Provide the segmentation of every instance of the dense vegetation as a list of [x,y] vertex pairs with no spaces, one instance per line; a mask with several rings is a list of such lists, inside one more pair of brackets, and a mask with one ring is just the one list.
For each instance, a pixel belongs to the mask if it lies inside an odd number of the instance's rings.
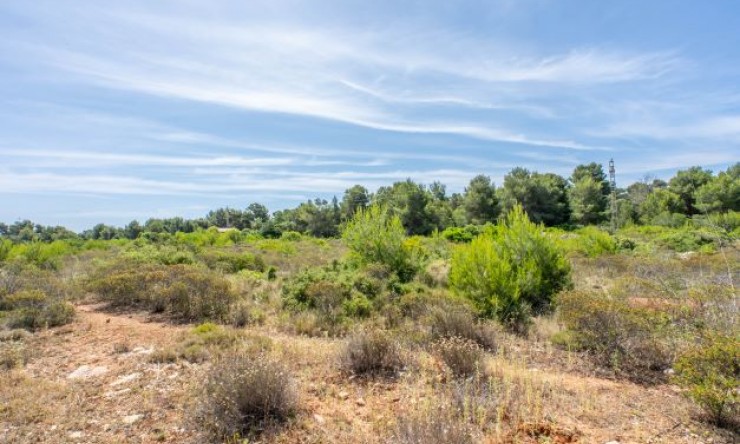
[[[244,209],[222,208],[209,212],[205,217],[191,220],[179,217],[147,220],[143,225],[134,220],[122,228],[99,224],[79,235],[65,228],[38,225],[26,220],[7,225],[0,223],[0,237],[15,242],[69,240],[98,240],[152,238],[167,234],[200,232],[211,227],[230,228],[267,238],[279,238],[285,233],[299,233],[324,238],[339,237],[343,227],[357,211],[375,205],[386,208],[391,216],[397,216],[408,235],[429,235],[437,230],[452,238],[459,237],[460,229],[494,223],[516,205],[521,205],[531,220],[549,226],[576,226],[605,224],[610,218],[608,201],[612,191],[601,164],[578,165],[568,179],[551,173],[543,174],[516,167],[506,175],[502,185],[498,187],[485,175],[475,176],[462,193],[447,194],[445,185],[435,182],[428,186],[408,180],[381,187],[373,194],[359,184],[347,189],[341,199],[333,198],[330,202],[319,198],[300,204],[297,208],[271,212],[263,205],[254,202]],[[617,204],[616,224],[618,228],[634,224],[679,227],[687,223],[731,225],[737,228],[740,208],[740,162],[715,175],[697,166],[680,171],[668,181],[647,179],[616,190]],[[212,234],[197,241],[215,243],[224,242]],[[0,245],[0,260],[8,253],[9,245]]]
[[[475,442],[491,433],[519,433],[523,419],[541,420],[542,406],[525,403],[552,389],[505,379],[486,364],[506,343],[529,344],[545,339],[569,360],[582,358],[589,366],[583,372],[650,385],[675,383],[706,413],[705,420],[730,429],[737,427],[740,356],[735,282],[738,276],[740,223],[740,163],[715,176],[697,167],[680,172],[668,182],[638,183],[618,192],[618,228],[606,229],[609,187],[600,164],[579,165],[569,179],[515,168],[497,189],[485,175],[474,178],[463,194],[447,196],[441,183],[426,187],[407,180],[371,194],[358,185],[348,190],[341,201],[314,201],[270,215],[265,207],[253,203],[246,210],[220,209],[199,220],[167,219],[115,228],[100,225],[79,235],[58,227],[41,227],[26,221],[0,227],[0,364],[7,368],[23,366],[27,357],[22,352],[28,333],[74,322],[76,302],[105,302],[107,311],[148,312],[169,323],[198,323],[171,349],[159,350],[148,357],[150,363],[213,362],[196,391],[191,423],[203,439],[249,438],[290,423],[303,409],[284,350],[273,350],[269,339],[249,336],[247,329],[265,325],[286,334],[325,338],[342,343],[335,360],[339,374],[358,379],[376,378],[390,384],[406,372],[418,372],[427,356],[441,371],[433,386],[437,402],[450,408],[412,412],[397,419],[390,434],[394,442],[419,442],[446,435],[458,442]],[[501,351],[507,357],[522,350],[519,346]]]

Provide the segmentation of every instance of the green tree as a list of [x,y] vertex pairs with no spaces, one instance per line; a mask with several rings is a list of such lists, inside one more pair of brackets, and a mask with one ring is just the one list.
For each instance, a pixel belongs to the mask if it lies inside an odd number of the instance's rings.
[[713,179],[700,187],[696,192],[696,208],[705,213],[736,211],[740,211],[740,163],[737,163],[724,172],[721,172]]
[[413,182],[410,178],[405,181],[397,182],[389,187],[381,187],[374,197],[374,204],[380,205],[384,207],[393,214],[399,216],[408,234],[415,235],[427,235],[431,233],[436,226],[435,222],[432,218],[428,211],[427,206],[430,200],[430,195],[423,185]]
[[585,225],[593,224],[597,224],[605,220],[607,215],[607,196],[603,194],[603,190],[600,183],[597,183],[591,176],[587,176],[575,181],[569,190],[570,206],[572,212],[571,217],[574,222]]
[[343,220],[348,220],[352,218],[357,210],[364,209],[369,205],[370,197],[368,190],[364,187],[360,185],[356,185],[346,190],[345,190],[340,207]]
[[453,254],[449,279],[453,289],[472,301],[484,315],[495,317],[516,330],[520,330],[526,326],[532,313],[541,313],[550,309],[553,296],[570,285],[570,265],[556,244],[543,233],[543,227],[530,221],[520,205],[515,205],[500,225],[475,238],[471,243],[459,246]]
[[463,204],[467,221],[472,224],[481,225],[487,222],[494,222],[498,216],[499,212],[498,203],[495,186],[491,181],[490,177],[483,175],[478,175],[471,180],[464,193]]
[[567,195],[567,181],[560,176],[550,173],[542,174],[517,167],[505,176],[503,185],[499,190],[502,211],[508,212],[519,203],[532,221],[551,226],[566,223],[570,217],[570,212]]
[[601,194],[605,196],[609,195],[611,191],[609,182],[601,164],[593,162],[588,164],[583,164],[576,166],[571,177],[571,182],[574,184],[586,178],[591,178],[599,187]]
[[350,250],[354,260],[362,265],[373,263],[383,264],[398,275],[401,280],[408,281],[413,277],[418,267],[413,258],[412,252],[405,243],[406,234],[399,215],[393,215],[386,209],[378,205],[374,205],[366,209],[358,209],[353,218],[347,224],[342,234],[342,238]]
[[678,171],[676,175],[669,181],[669,190],[679,196],[683,204],[681,212],[688,216],[691,216],[698,213],[699,209],[695,206],[696,200],[696,193],[698,189],[712,180],[712,172],[696,166],[685,170]]
[[683,209],[683,203],[678,195],[664,188],[658,188],[651,192],[640,206],[639,211],[640,218],[642,222],[647,224],[651,223],[660,216],[670,215],[676,213],[680,213]]

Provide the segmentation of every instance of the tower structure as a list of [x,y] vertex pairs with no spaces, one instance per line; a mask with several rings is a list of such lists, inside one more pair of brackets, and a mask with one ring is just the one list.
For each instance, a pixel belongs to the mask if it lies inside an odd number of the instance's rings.
[[617,203],[616,173],[614,160],[610,158],[609,165],[609,173],[610,195],[610,219],[612,232],[616,231],[617,227],[617,210],[618,212]]

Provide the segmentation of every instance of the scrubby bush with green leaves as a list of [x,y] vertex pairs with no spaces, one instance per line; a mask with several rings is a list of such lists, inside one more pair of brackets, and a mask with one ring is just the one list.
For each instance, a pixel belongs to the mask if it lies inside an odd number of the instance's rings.
[[577,253],[589,257],[597,257],[606,254],[613,254],[617,252],[619,248],[617,241],[608,233],[596,227],[591,226],[587,226],[570,233],[561,232],[560,234],[553,232],[553,236],[557,238],[564,251],[571,253]]
[[192,264],[196,262],[193,251],[169,245],[160,245],[137,241],[129,245],[127,249],[122,255],[125,259],[135,262],[144,264],[149,263],[167,265]]
[[702,344],[685,351],[677,360],[674,366],[675,374],[673,381],[686,390],[685,394],[705,410],[711,421],[718,425],[740,427],[740,394],[737,390],[740,386],[740,337],[712,335]]
[[616,371],[634,380],[648,382],[662,377],[662,371],[670,366],[672,358],[668,343],[663,340],[671,334],[671,318],[666,312],[653,308],[630,304],[627,299],[616,295],[585,291],[573,291],[562,293],[558,299],[559,319],[568,329],[553,338],[555,342],[567,347],[589,351],[599,365]]
[[179,319],[189,321],[206,320],[225,321],[232,303],[237,299],[228,280],[219,274],[204,268],[190,265],[179,265],[167,266],[152,264],[135,264],[119,262],[102,270],[88,282],[87,288],[91,291],[97,293],[100,298],[115,307],[139,307],[148,309],[154,312],[165,312]]
[[6,261],[15,260],[34,265],[40,268],[55,270],[59,268],[63,257],[79,252],[80,250],[66,241],[59,240],[51,242],[29,242],[13,244],[5,244],[0,250],[5,250],[5,252],[0,252],[0,255],[4,255]]
[[294,321],[304,324],[303,332],[309,334],[317,329],[333,336],[345,334],[353,318],[367,318],[385,301],[379,295],[396,282],[391,273],[382,266],[373,264],[359,270],[345,265],[336,264],[332,266],[303,270],[284,282],[282,289],[284,306],[295,313],[311,312],[313,316],[304,315]]
[[351,251],[352,258],[361,265],[366,265],[375,263],[385,265],[403,281],[408,281],[413,278],[420,266],[415,256],[414,245],[406,244],[406,232],[399,217],[392,215],[384,208],[375,205],[366,209],[359,209],[348,223],[343,232],[342,237]]
[[483,227],[475,225],[467,225],[463,227],[449,227],[442,231],[441,236],[445,239],[457,243],[469,243],[483,231]]
[[75,317],[74,307],[68,302],[74,292],[70,283],[61,279],[57,271],[39,268],[23,261],[14,260],[0,269],[0,323],[4,323],[8,328],[21,328],[29,330],[35,330],[64,325],[73,321]]
[[204,382],[197,394],[196,405],[191,418],[203,441],[218,442],[253,438],[269,426],[275,426],[287,420],[296,413],[298,406],[298,395],[295,381],[286,366],[276,358],[264,353],[252,353],[236,350],[223,355],[211,366]]
[[553,296],[570,285],[570,266],[557,245],[543,231],[543,227],[531,222],[520,206],[515,206],[496,229],[488,230],[468,244],[459,246],[453,254],[450,273],[450,285],[455,291],[471,300],[482,314],[497,318],[507,326],[515,330],[521,330],[526,327],[532,313],[543,313],[550,309]]
[[256,271],[261,273],[265,271],[266,266],[262,257],[246,252],[212,250],[203,252],[198,255],[198,259],[202,261],[207,266],[212,269],[226,273],[236,273],[245,270]]
[[34,331],[39,329],[55,327],[67,324],[73,321],[75,317],[74,306],[63,300],[57,300],[40,290],[22,290],[0,298],[0,309],[8,311],[6,323],[9,328],[21,328]]

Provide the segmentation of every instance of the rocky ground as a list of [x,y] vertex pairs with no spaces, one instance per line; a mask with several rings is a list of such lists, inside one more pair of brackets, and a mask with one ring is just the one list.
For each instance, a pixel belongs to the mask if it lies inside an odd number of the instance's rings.
[[[110,313],[101,305],[79,305],[77,320],[70,325],[37,333],[27,340],[28,360],[26,367],[0,373],[0,443],[107,443],[192,442],[197,439],[187,419],[199,381],[210,364],[184,361],[163,364],[151,362],[151,354],[174,345],[191,326],[169,324],[146,313]],[[545,344],[510,340],[487,363],[490,372],[520,390],[521,398],[508,424],[490,428],[485,442],[554,443],[736,443],[738,437],[698,422],[695,409],[671,384],[648,387],[587,374],[576,358]],[[395,380],[367,380],[350,377],[338,370],[336,357],[341,341],[295,336],[257,326],[252,333],[272,338],[282,359],[289,364],[297,380],[301,407],[297,416],[285,427],[264,432],[263,442],[304,443],[383,443],[400,414],[439,402],[434,393],[448,377],[431,356],[419,351],[410,368]]]

